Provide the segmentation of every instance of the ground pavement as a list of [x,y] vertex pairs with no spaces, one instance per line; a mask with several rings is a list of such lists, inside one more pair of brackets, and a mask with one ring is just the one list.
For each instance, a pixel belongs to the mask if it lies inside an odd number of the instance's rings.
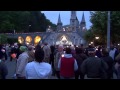
[[[14,59],[13,61],[7,60],[8,61],[5,61],[6,66],[7,65],[8,70],[8,74],[6,78],[9,79],[13,79],[13,78],[15,71],[16,65],[16,61]],[[51,76],[50,79],[58,79],[54,76]]]

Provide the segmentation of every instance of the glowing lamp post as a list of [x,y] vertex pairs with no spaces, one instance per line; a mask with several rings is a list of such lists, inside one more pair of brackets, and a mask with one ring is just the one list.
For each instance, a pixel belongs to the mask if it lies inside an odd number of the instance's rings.
[[95,37],[95,39],[99,39],[99,37]]
[[93,44],[93,42],[90,43]]

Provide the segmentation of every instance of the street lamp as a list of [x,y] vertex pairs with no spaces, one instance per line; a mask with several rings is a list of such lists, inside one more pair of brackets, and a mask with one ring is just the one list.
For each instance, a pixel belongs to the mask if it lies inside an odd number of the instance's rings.
[[15,33],[15,29],[14,28],[13,37],[14,38]]
[[99,37],[95,37],[95,39],[99,39]]
[[96,40],[94,40],[94,44],[97,45],[97,41],[98,42],[97,40],[99,39],[99,37],[95,37]]
[[90,43],[93,44],[93,42]]
[[107,49],[110,50],[110,11],[108,11],[108,15],[107,28]]
[[29,28],[28,33],[30,30],[31,24],[30,26],[29,24]]

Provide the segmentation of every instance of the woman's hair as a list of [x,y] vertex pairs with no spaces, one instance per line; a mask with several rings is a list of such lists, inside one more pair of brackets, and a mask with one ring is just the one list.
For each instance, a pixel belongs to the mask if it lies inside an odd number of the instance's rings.
[[76,54],[80,54],[83,53],[83,49],[82,48],[78,48],[78,46],[75,51],[76,51]]
[[44,58],[44,51],[40,48],[41,49],[37,49],[35,52],[35,61],[40,62],[42,62]]
[[107,49],[105,48],[103,48],[102,51],[103,56],[109,56],[109,53]]
[[38,44],[35,48],[35,50],[37,50],[41,49],[41,45]]
[[71,54],[71,48],[67,47],[66,50],[66,54]]

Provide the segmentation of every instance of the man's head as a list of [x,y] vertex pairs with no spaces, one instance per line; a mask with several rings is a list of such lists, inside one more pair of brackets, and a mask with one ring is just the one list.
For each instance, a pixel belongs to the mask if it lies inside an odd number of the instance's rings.
[[70,46],[71,51],[72,50],[75,50],[75,47],[74,46]]
[[59,45],[58,48],[59,53],[60,52],[63,51],[63,45]]
[[96,53],[94,48],[89,48],[88,51],[88,55],[91,56],[95,56],[95,52]]
[[114,46],[112,44],[110,48],[112,51],[114,48]]
[[78,47],[76,49],[76,54],[80,54],[83,53],[83,49]]
[[108,50],[104,48],[103,50],[102,48],[102,55],[105,56],[109,56],[109,54]]
[[28,46],[28,51],[30,51],[34,50],[34,47],[31,45]]
[[20,46],[20,51],[23,52],[27,51],[27,47],[25,46]]
[[45,41],[44,45],[48,45],[47,41],[46,43]]

